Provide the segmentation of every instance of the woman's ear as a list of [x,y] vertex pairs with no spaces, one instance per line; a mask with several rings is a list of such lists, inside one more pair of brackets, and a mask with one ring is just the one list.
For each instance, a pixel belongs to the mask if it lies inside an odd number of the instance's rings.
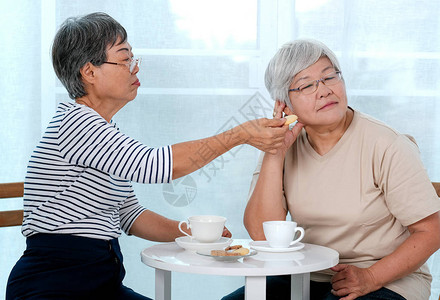
[[287,106],[286,106],[283,111],[286,115],[290,115],[294,114],[292,110]]
[[85,83],[91,84],[95,81],[96,69],[96,67],[91,63],[89,62],[85,64],[80,70],[81,75],[84,82]]

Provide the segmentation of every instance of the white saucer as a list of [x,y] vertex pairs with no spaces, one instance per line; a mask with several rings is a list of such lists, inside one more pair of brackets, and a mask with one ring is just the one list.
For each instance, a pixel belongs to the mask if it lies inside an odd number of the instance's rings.
[[233,240],[229,238],[223,237],[218,240],[218,241],[210,243],[204,243],[198,242],[198,241],[187,236],[182,236],[184,237],[179,237],[175,239],[175,240],[177,244],[178,245],[186,250],[193,251],[202,251],[204,252],[214,250],[222,250],[227,247],[231,244]]
[[291,252],[299,250],[305,247],[304,243],[298,242],[286,248],[274,248],[270,247],[268,242],[266,241],[251,241],[249,244],[250,248],[260,251],[265,252],[280,253]]

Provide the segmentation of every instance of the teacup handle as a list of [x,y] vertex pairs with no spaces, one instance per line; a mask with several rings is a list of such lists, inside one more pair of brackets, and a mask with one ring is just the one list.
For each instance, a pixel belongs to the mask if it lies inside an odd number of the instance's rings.
[[181,227],[182,225],[182,224],[186,223],[187,227],[188,230],[190,228],[190,224],[186,221],[181,221],[178,226],[178,229],[184,234],[192,239],[193,237],[184,231],[183,231]]
[[297,231],[300,231],[300,236],[296,239],[293,241],[292,241],[291,245],[300,241],[303,239],[305,232],[303,228],[301,227],[296,227],[295,231],[295,235]]

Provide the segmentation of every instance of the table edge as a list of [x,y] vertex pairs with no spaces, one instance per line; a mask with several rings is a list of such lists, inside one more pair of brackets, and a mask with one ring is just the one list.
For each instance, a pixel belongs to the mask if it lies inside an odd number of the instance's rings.
[[[339,254],[333,249],[319,245],[309,244],[305,244],[321,247],[327,249],[334,253],[329,253],[330,256],[334,256],[323,262],[318,263],[302,267],[300,271],[277,270],[275,267],[269,271],[261,272],[254,272],[257,270],[263,270],[265,269],[251,268],[209,268],[205,266],[199,266],[177,265],[179,264],[170,265],[170,263],[164,262],[150,257],[144,254],[144,251],[149,248],[143,249],[141,253],[141,261],[146,265],[154,268],[172,272],[177,272],[195,274],[215,275],[232,276],[263,276],[282,275],[303,274],[322,270],[330,268],[339,263]],[[245,258],[249,260],[253,258]]]

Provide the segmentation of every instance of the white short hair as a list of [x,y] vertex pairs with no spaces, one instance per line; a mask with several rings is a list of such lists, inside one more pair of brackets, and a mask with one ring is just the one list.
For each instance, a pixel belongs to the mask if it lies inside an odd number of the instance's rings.
[[287,43],[282,46],[270,61],[265,72],[265,85],[273,100],[279,100],[285,103],[288,107],[292,109],[288,91],[293,79],[297,74],[315,63],[322,57],[327,57],[331,62],[336,71],[340,71],[339,63],[335,55],[326,45],[319,41],[310,39],[299,39]]

